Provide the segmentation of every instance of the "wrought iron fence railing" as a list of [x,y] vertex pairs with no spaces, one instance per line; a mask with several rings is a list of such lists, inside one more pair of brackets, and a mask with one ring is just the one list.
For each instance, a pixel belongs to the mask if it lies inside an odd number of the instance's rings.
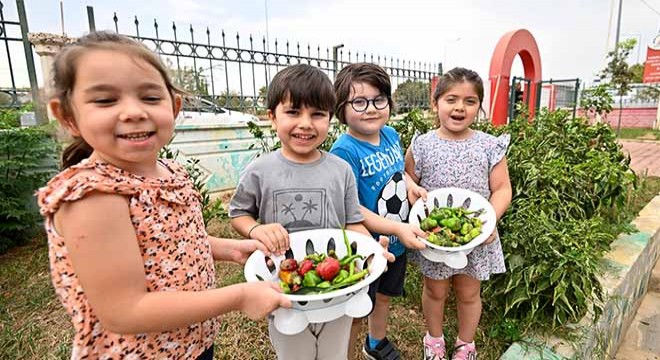
[[[266,90],[273,76],[281,69],[292,64],[307,63],[322,69],[332,80],[339,69],[353,62],[370,62],[382,66],[391,77],[398,112],[404,112],[414,108],[429,109],[430,85],[432,77],[442,75],[442,64],[407,60],[355,51],[344,51],[343,44],[325,47],[275,40],[271,45],[264,36],[258,40],[251,35],[244,37],[237,33],[230,35],[223,30],[217,35],[207,28],[200,33],[190,25],[183,29],[174,22],[165,27],[155,19],[149,26],[135,16],[129,30],[122,26],[116,12],[113,17],[114,30],[140,41],[157,53],[170,68],[176,82],[185,89],[196,96],[210,100],[225,108],[259,114],[264,112]],[[90,31],[96,29],[95,18],[93,7],[87,6]],[[165,37],[164,32],[171,34]]]

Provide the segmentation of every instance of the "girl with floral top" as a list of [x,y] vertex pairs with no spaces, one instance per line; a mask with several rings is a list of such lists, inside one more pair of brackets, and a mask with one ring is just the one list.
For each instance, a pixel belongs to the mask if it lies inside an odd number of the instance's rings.
[[241,263],[256,249],[270,253],[259,241],[214,238],[206,233],[202,217],[200,198],[185,170],[175,162],[158,159],[159,150],[173,137],[174,121],[182,103],[180,93],[173,85],[158,57],[144,46],[126,37],[108,32],[93,32],[63,49],[54,62],[55,94],[49,105],[56,118],[76,139],[63,153],[64,170],[39,191],[38,199],[48,235],[51,276],[56,293],[71,317],[75,331],[71,359],[212,359],[214,341],[219,329],[218,316],[231,311],[241,311],[252,319],[262,318],[279,306],[290,306],[290,302],[279,292],[277,284],[267,282],[245,283],[215,289],[214,260],[226,260]]
[[[462,68],[455,68],[442,76],[433,94],[433,106],[437,114],[437,128],[417,137],[412,143],[406,154],[406,171],[416,184],[409,189],[409,198],[414,202],[419,196],[426,197],[426,191],[446,187],[457,187],[477,192],[491,201],[498,221],[511,203],[512,192],[505,155],[509,141],[509,135],[497,137],[470,129],[470,125],[475,121],[483,103],[484,89],[482,80],[476,72]],[[454,345],[452,360],[476,360],[476,348],[473,340],[480,320],[481,310],[480,284],[494,274],[505,272],[504,256],[496,228],[486,241],[468,254],[468,265],[462,269],[454,269],[442,263],[432,262],[417,252],[412,253],[412,260],[417,263],[424,276],[424,285],[422,297],[423,313],[429,330],[423,340],[425,360],[444,360],[446,355],[443,333],[444,308],[450,286],[453,285],[456,297],[458,320],[458,337]]]

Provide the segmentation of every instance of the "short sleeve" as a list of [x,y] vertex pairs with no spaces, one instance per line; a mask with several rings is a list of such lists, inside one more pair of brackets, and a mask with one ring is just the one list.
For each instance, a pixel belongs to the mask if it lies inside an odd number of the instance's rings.
[[338,148],[333,147],[330,151],[330,153],[340,158],[349,164],[356,180],[359,176],[359,166],[355,163],[355,158],[351,156],[347,150],[341,147],[336,147]]
[[253,170],[253,166],[248,166],[240,179],[229,205],[228,212],[230,218],[234,218],[242,216],[250,216],[256,219],[258,218],[259,210],[258,206],[260,199],[259,183],[257,174]]
[[494,142],[490,148],[488,155],[489,167],[489,173],[493,168],[493,167],[499,163],[503,159],[506,154],[510,141],[510,134],[503,134],[498,137],[494,138]]
[[363,221],[364,219],[363,215],[361,214],[359,201],[356,182],[355,178],[351,172],[347,171],[346,174],[345,200],[346,224],[353,224],[358,223]]
[[134,179],[126,178],[111,179],[93,171],[88,172],[81,172],[79,168],[69,168],[50,180],[46,186],[40,189],[37,194],[38,203],[41,214],[46,217],[50,216],[56,212],[63,203],[76,201],[81,199],[92,192],[98,192],[128,196],[132,196],[140,192],[142,184]]
[[418,179],[421,178],[422,171],[423,165],[423,161],[422,150],[423,146],[421,143],[421,136],[415,134],[411,141],[411,145],[410,146],[412,154],[413,159],[415,163],[414,170],[414,174]]

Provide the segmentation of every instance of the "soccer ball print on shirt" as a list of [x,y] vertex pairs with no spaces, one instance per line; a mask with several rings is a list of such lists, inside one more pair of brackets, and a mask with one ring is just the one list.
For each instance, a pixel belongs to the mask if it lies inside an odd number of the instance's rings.
[[409,204],[407,200],[406,183],[404,176],[400,171],[393,174],[393,175],[383,188],[377,202],[379,215],[394,221],[403,222],[407,220],[409,212]]

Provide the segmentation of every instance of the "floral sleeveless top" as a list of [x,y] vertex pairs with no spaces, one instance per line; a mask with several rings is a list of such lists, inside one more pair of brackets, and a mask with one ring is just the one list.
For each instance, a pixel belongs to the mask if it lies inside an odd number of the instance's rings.
[[212,319],[167,332],[130,335],[121,335],[104,330],[89,302],[72,266],[64,240],[56,231],[53,224],[53,216],[64,202],[76,201],[95,191],[99,192],[124,195],[129,199],[130,215],[144,263],[148,291],[201,291],[215,287],[215,267],[203,221],[199,194],[194,188],[184,168],[174,161],[160,160],[160,164],[167,168],[173,173],[172,177],[155,179],[135,175],[101,161],[84,160],[58,174],[38,191],[38,201],[40,210],[45,219],[45,226],[48,236],[51,277],[57,295],[72,318],[75,334],[71,359],[194,359],[212,345],[219,328],[218,319]]

